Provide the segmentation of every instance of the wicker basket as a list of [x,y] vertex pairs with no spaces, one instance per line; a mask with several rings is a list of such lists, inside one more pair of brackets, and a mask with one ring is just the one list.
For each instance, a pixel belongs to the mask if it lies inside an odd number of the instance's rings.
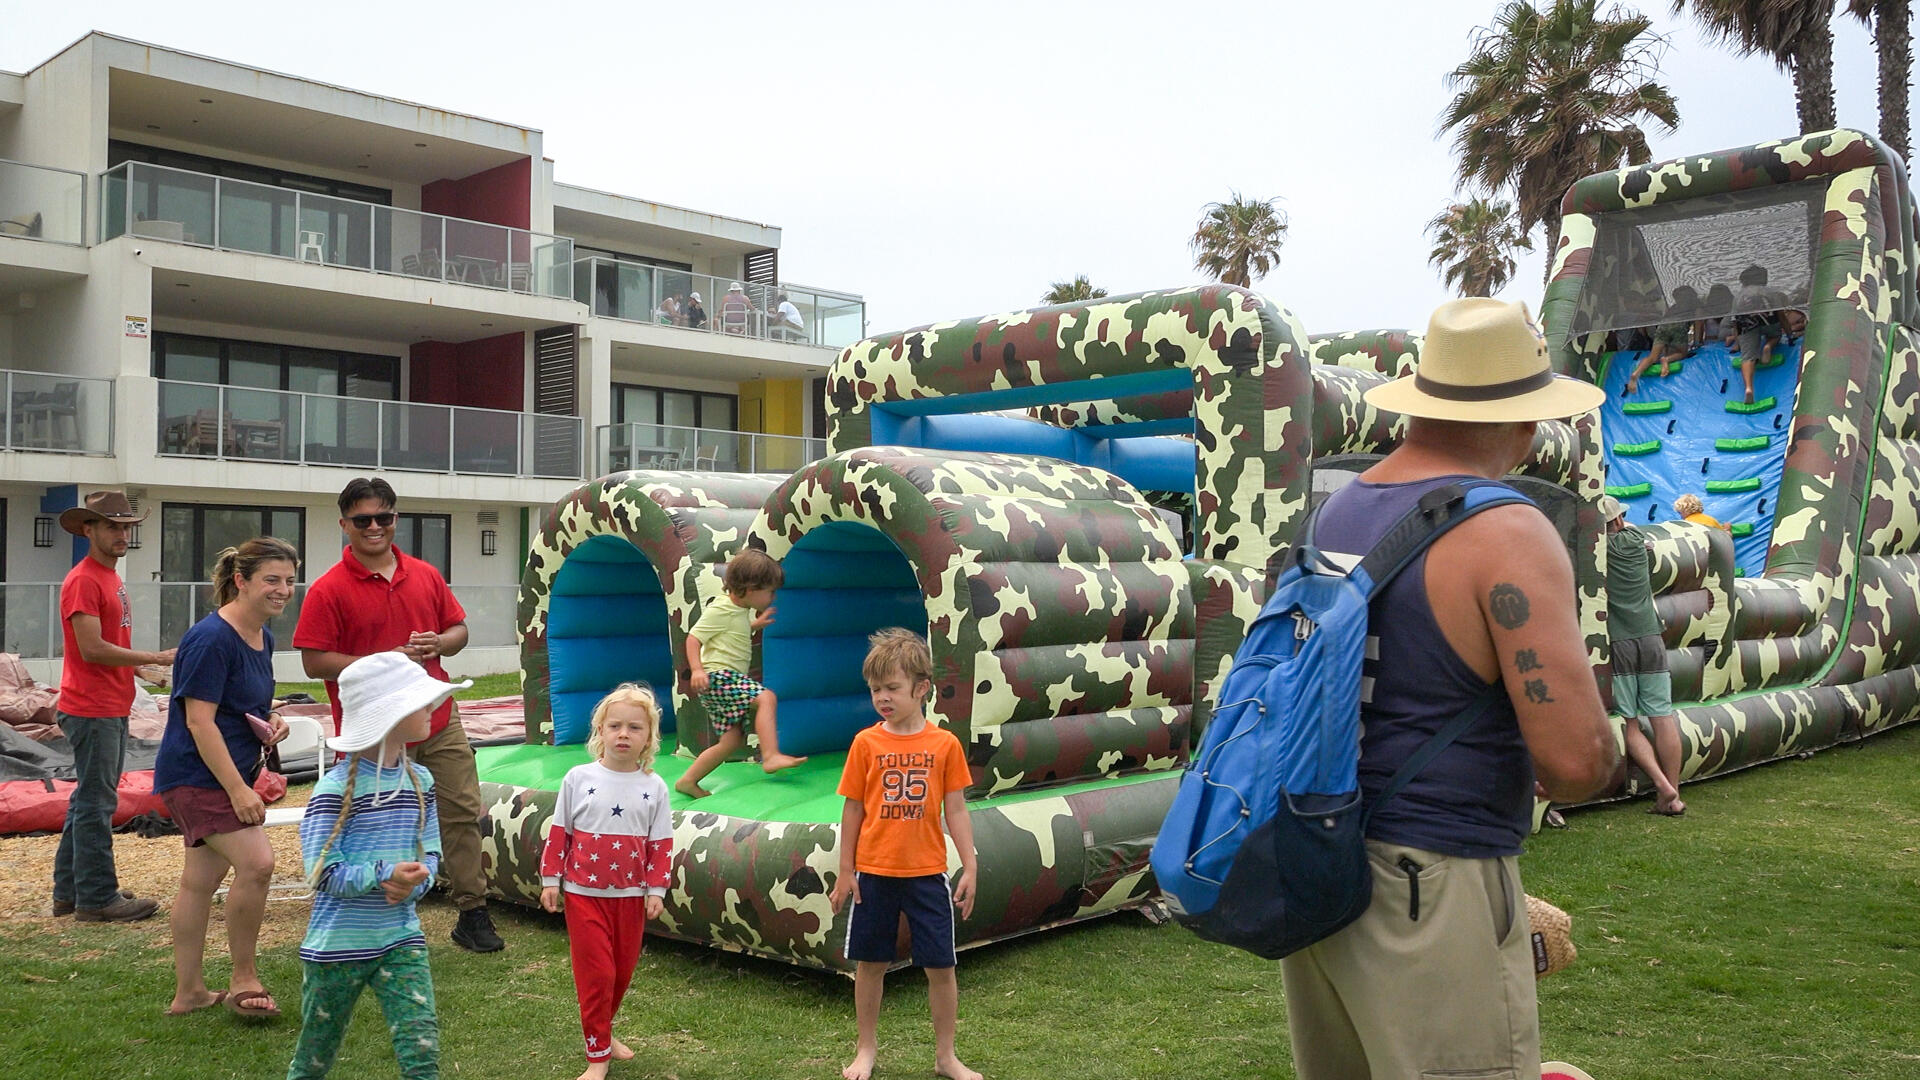
[[1536,977],[1544,977],[1568,967],[1578,955],[1571,938],[1571,920],[1568,914],[1549,902],[1530,895],[1526,897],[1528,918],[1531,926],[1531,940]]

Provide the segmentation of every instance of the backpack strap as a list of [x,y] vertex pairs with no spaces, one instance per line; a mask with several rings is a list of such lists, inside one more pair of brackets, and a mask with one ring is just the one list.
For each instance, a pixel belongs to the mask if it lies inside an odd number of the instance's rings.
[[1503,684],[1496,683],[1445,724],[1413,753],[1392,776],[1376,797],[1368,803],[1363,812],[1361,828],[1363,834],[1375,811],[1398,793],[1445,749],[1490,711],[1505,695]]
[[1439,486],[1423,494],[1415,507],[1408,511],[1361,560],[1358,569],[1367,573],[1370,599],[1377,597],[1395,577],[1441,536],[1474,515],[1497,506],[1522,503],[1534,505],[1526,496],[1502,483],[1489,480],[1471,480]]

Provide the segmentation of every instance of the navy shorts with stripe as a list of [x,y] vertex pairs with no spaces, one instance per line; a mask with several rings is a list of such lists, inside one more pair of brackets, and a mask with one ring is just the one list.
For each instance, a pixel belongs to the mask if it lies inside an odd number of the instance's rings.
[[912,962],[922,968],[950,968],[956,966],[954,909],[946,875],[938,874],[902,878],[862,872],[857,874],[859,902],[855,904],[849,917],[846,956],[852,961],[893,963],[897,958],[897,934],[900,915],[905,914],[910,935]]

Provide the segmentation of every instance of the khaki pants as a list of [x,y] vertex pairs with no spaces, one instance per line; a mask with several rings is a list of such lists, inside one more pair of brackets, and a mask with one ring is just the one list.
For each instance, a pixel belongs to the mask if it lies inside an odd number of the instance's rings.
[[[1515,858],[1459,859],[1370,840],[1367,845],[1374,879],[1372,904],[1361,918],[1338,933],[1285,959],[1282,966],[1294,1058],[1300,1080],[1414,1080],[1429,1077],[1530,1080],[1540,1076],[1538,1023],[1530,932]],[[1404,857],[1418,864],[1418,919],[1409,918],[1415,889],[1400,861]]]
[[482,862],[480,824],[482,809],[475,757],[456,708],[445,728],[410,749],[414,760],[428,769],[434,778],[442,846],[441,872],[445,875],[453,904],[462,912],[486,904],[487,884]]

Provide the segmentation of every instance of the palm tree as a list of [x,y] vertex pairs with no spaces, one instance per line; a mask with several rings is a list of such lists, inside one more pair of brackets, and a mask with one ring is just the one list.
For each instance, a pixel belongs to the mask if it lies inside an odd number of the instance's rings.
[[1909,0],[1848,0],[1848,14],[1872,25],[1878,55],[1880,130],[1881,138],[1904,158],[1909,154],[1910,132],[1909,107],[1909,75],[1912,59]]
[[1802,133],[1828,130],[1836,125],[1833,83],[1833,42],[1830,24],[1835,12],[1835,0],[1672,0],[1675,15],[1690,10],[1709,39],[1729,44],[1742,56],[1762,53],[1793,74],[1798,117]]
[[1452,204],[1428,223],[1427,230],[1436,240],[1428,262],[1443,269],[1443,281],[1464,297],[1487,297],[1503,288],[1512,278],[1516,265],[1511,253],[1515,247],[1531,251],[1532,243],[1517,227],[1510,202],[1474,198],[1470,202]]
[[1651,159],[1641,120],[1651,117],[1671,132],[1680,121],[1673,93],[1655,81],[1663,39],[1649,33],[1650,19],[1615,6],[1601,13],[1598,0],[1554,0],[1544,12],[1525,0],[1512,0],[1498,11],[1492,24],[1476,31],[1468,59],[1448,75],[1448,86],[1460,89],[1443,113],[1440,131],[1454,133],[1460,185],[1514,193],[1521,235],[1544,223],[1550,250],[1559,232],[1561,198],[1573,183],[1586,175]]
[[1042,303],[1048,305],[1066,304],[1084,300],[1097,299],[1108,295],[1107,290],[1093,286],[1086,274],[1076,275],[1071,281],[1052,282],[1041,298]]
[[1263,277],[1277,265],[1288,227],[1288,216],[1276,205],[1279,199],[1246,200],[1237,192],[1232,192],[1228,203],[1208,203],[1189,243],[1197,270],[1227,284],[1250,288],[1252,279]]

